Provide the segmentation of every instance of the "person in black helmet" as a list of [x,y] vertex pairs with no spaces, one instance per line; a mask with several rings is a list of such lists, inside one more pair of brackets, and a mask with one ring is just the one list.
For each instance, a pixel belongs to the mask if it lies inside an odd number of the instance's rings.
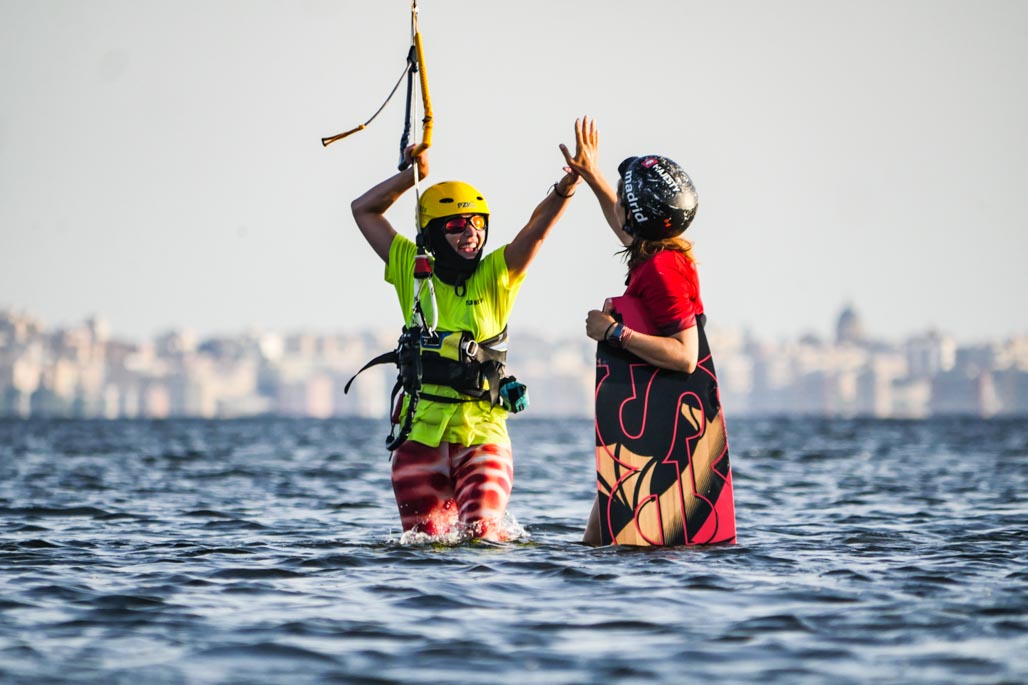
[[658,367],[691,373],[697,365],[698,345],[695,319],[703,313],[698,276],[690,242],[680,236],[694,219],[698,205],[698,197],[692,181],[681,167],[666,157],[651,155],[627,158],[618,168],[620,180],[615,191],[599,169],[597,159],[599,133],[594,121],[586,117],[576,122],[577,153],[573,158],[565,146],[560,146],[567,163],[592,189],[611,228],[624,247],[623,253],[628,266],[627,295],[639,297],[660,335],[645,335],[617,325],[611,314],[598,310],[589,311],[586,322],[587,336],[598,341],[618,336],[620,345],[642,359]]
[[[650,155],[628,158],[617,168],[620,178],[616,190],[608,183],[598,166],[598,147],[599,133],[594,121],[585,116],[575,124],[577,150],[573,157],[564,144],[560,146],[569,168],[581,176],[593,191],[608,223],[622,245],[628,271],[626,295],[636,297],[660,335],[648,335],[631,329],[616,321],[606,309],[588,311],[585,331],[592,340],[606,341],[624,349],[654,366],[690,374],[697,368],[699,347],[697,318],[704,313],[698,276],[690,242],[681,237],[694,218],[698,205],[698,197],[691,179],[679,165],[664,156]],[[585,534],[584,543],[599,544],[597,509],[595,503]]]

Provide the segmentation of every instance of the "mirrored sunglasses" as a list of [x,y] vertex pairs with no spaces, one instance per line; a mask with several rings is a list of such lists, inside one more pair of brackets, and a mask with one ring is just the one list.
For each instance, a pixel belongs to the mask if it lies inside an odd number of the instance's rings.
[[443,225],[445,233],[452,235],[462,234],[469,225],[476,230],[484,230],[486,226],[486,219],[483,215],[475,214],[467,217],[459,216],[448,219]]

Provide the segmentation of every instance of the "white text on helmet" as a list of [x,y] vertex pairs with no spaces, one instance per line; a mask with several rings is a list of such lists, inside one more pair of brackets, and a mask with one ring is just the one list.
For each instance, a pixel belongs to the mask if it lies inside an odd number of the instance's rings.
[[655,168],[658,174],[666,183],[672,187],[675,193],[681,192],[680,184],[661,166],[659,165]]
[[634,170],[629,169],[624,176],[624,199],[627,204],[628,211],[631,213],[637,223],[646,222],[648,219],[639,204],[639,198],[634,192],[634,183],[633,185]]

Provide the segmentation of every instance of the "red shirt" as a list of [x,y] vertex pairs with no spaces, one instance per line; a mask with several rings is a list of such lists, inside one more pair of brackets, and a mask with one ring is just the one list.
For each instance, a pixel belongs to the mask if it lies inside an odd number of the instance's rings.
[[666,250],[658,253],[633,269],[629,275],[629,281],[625,295],[639,298],[651,322],[660,335],[669,336],[696,325],[696,317],[703,313],[698,274],[694,263],[677,251]]

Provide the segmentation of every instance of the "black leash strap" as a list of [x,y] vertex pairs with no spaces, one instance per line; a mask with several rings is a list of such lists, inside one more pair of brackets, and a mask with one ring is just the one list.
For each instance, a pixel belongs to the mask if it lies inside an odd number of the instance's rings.
[[408,64],[406,73],[407,77],[406,110],[404,128],[401,136],[399,148],[399,157],[398,170],[403,171],[410,166],[410,162],[406,161],[404,153],[410,142],[410,138],[412,127],[412,100],[414,89],[414,75],[418,70],[417,56],[415,46],[412,44],[409,51],[407,59]]
[[344,387],[344,394],[347,394],[351,385],[358,375],[369,368],[376,365],[386,363],[397,363],[397,350],[392,350],[378,356],[371,360],[352,376]]
[[422,365],[421,354],[421,341],[422,329],[417,324],[404,328],[395,351],[396,360],[399,368],[399,372],[391,403],[395,406],[397,391],[401,389],[408,398],[407,409],[399,425],[393,424],[389,435],[386,439],[386,447],[391,452],[401,445],[408,437],[412,429],[413,420],[421,394]]

